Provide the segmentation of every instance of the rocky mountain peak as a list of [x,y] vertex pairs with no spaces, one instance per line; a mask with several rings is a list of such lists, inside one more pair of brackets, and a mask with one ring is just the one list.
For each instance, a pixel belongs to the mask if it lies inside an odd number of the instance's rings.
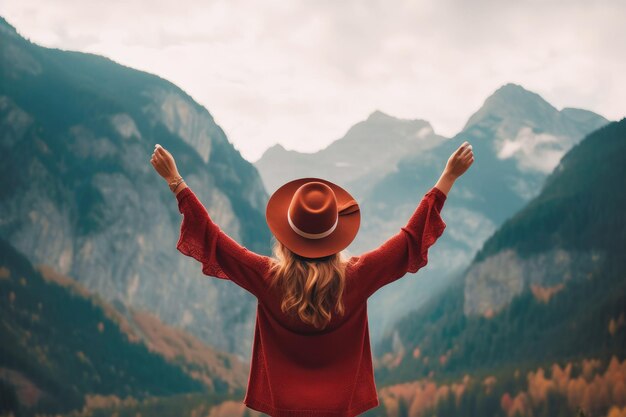
[[282,144],[278,143],[276,143],[270,147],[265,150],[261,156],[255,163],[265,158],[279,156],[285,154],[289,152]]
[[471,116],[462,130],[465,130],[472,126],[492,119],[501,120],[511,119],[522,120],[539,120],[552,118],[558,111],[557,109],[536,93],[530,91],[517,84],[511,83],[507,83],[496,90],[486,99],[480,109]]
[[366,120],[367,121],[382,121],[397,120],[396,118],[392,116],[377,109],[370,114]]
[[[3,56],[0,84],[3,88],[0,104],[0,171],[5,174],[21,169],[21,180],[29,187],[12,187],[0,202],[0,216],[9,220],[0,229],[0,237],[15,243],[16,249],[29,255],[31,263],[51,265],[64,274],[71,276],[109,302],[121,301],[156,314],[164,323],[182,327],[213,346],[246,356],[251,335],[240,330],[254,321],[254,300],[246,296],[245,291],[232,285],[223,288],[214,280],[198,280],[201,273],[197,263],[174,250],[181,219],[171,194],[148,162],[155,142],[162,144],[174,154],[180,170],[221,229],[250,250],[269,254],[270,231],[265,227],[264,208],[268,197],[258,172],[237,150],[207,110],[174,84],[156,75],[130,68],[98,55],[43,47],[27,41],[3,18],[0,22],[0,52]],[[220,303],[240,306],[238,311],[220,308]],[[215,297],[216,303],[202,302],[210,297]],[[186,303],[170,302],[176,299],[186,299]],[[128,253],[127,257],[120,259],[118,253]]]

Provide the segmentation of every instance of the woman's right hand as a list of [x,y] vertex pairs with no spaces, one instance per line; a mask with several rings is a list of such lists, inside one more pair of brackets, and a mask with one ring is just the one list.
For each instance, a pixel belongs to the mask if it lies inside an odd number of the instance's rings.
[[468,141],[464,141],[459,147],[449,158],[445,168],[444,173],[456,179],[466,172],[473,162],[474,161],[474,157],[471,144]]

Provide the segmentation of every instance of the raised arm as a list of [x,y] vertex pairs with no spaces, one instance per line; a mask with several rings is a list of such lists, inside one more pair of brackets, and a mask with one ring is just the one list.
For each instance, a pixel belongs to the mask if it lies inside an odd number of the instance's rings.
[[183,254],[193,258],[202,264],[202,274],[222,279],[231,280],[258,298],[266,289],[263,273],[268,266],[269,258],[250,251],[230,237],[213,222],[207,210],[194,193],[180,177],[173,156],[157,143],[152,157],[151,162],[157,172],[167,181],[171,191],[175,194],[178,204],[178,210],[183,216],[180,228],[180,234],[176,247]]
[[464,141],[449,158],[445,168],[435,186],[447,196],[453,184],[459,177],[465,173],[474,160],[474,156],[472,146],[469,142]]
[[176,195],[179,211],[183,216],[180,231],[180,235],[176,247],[182,254],[192,257],[202,264],[202,274],[218,278],[230,280],[259,298],[265,292],[268,287],[264,277],[268,265],[269,258],[258,254],[245,248],[223,231],[213,222],[205,208],[190,188],[186,187]]
[[428,250],[442,234],[446,225],[441,216],[441,211],[446,200],[449,192],[456,179],[466,171],[473,162],[473,155],[470,143],[464,142],[450,157],[446,166],[438,181],[423,197],[407,224],[397,233],[377,248],[352,259],[352,267],[356,276],[355,284],[367,299],[382,287],[402,277],[409,272],[414,273],[427,264],[428,260]]

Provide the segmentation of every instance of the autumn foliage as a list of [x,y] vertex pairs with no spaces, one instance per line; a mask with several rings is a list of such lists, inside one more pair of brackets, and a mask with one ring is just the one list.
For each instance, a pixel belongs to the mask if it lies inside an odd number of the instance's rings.
[[[470,415],[495,415],[505,417],[552,417],[550,410],[556,409],[575,417],[575,410],[580,410],[587,416],[626,417],[626,360],[621,361],[614,355],[605,366],[599,359],[584,359],[576,363],[569,362],[562,366],[556,363],[552,364],[546,371],[542,367],[527,372],[525,379],[519,371],[507,376],[507,381],[491,375],[479,379],[466,374],[460,381],[447,384],[440,384],[429,378],[385,387],[380,390],[381,402],[384,406],[386,415],[390,417],[418,417],[434,415],[442,417],[449,415],[459,416]],[[517,386],[515,392],[505,391],[504,386]],[[464,404],[472,404],[473,410],[468,409]],[[494,404],[498,405],[496,410],[490,409]],[[481,404],[485,409],[480,410]]]

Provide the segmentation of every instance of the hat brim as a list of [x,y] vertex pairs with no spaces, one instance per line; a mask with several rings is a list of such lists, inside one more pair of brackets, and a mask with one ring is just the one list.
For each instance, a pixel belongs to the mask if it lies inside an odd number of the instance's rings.
[[296,233],[289,224],[287,217],[287,213],[292,197],[298,188],[306,182],[315,181],[323,182],[333,189],[339,207],[342,203],[355,199],[345,189],[327,180],[313,177],[305,177],[290,181],[283,185],[274,192],[268,201],[266,209],[266,221],[271,231],[277,239],[292,251],[301,256],[309,258],[320,258],[337,253],[344,249],[354,240],[360,226],[360,209],[348,214],[339,216],[337,227],[332,233],[322,239],[308,239]]

